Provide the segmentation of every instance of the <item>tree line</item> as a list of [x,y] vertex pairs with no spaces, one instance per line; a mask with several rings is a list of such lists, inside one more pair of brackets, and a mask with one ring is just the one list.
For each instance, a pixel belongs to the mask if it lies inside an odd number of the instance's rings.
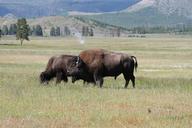
[[[29,36],[45,36],[45,29],[47,28],[42,28],[42,26],[41,25],[29,26],[26,19],[25,18],[21,18],[20,20],[19,18],[16,24],[10,24],[9,27],[6,25],[0,26],[0,37],[1,39],[2,35],[16,35],[17,40],[20,40],[22,46],[24,40],[29,40]],[[62,28],[58,26],[54,27],[51,27],[49,35],[52,36],[71,36],[73,34],[70,29],[70,28],[66,26],[61,30]],[[87,26],[83,26],[82,29],[82,36],[94,36],[94,33],[93,29]]]
[[[49,32],[45,32],[45,30],[47,30],[47,28],[43,28],[41,25],[29,26],[28,24],[28,30],[29,30],[28,32],[29,36],[72,36],[72,33],[69,27],[68,26],[60,27],[59,26],[53,27],[50,28]],[[5,35],[16,35],[17,31],[17,29],[18,25],[16,24],[11,24],[8,26],[9,25],[4,25],[1,27],[0,28],[0,36]],[[86,26],[82,26],[82,31],[79,33],[82,33],[82,36],[94,36],[94,30],[90,27]]]
[[182,34],[188,34],[192,33],[192,24],[176,24],[178,25],[168,26],[158,26],[150,27],[146,26],[136,27],[129,28],[129,31],[133,34],[150,34],[163,33],[167,33]]

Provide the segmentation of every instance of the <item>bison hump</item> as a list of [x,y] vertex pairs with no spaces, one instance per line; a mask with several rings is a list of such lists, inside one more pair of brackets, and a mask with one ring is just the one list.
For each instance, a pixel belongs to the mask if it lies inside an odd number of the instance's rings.
[[105,50],[101,49],[92,49],[90,50],[86,50],[81,52],[80,55],[79,55],[82,60],[88,67],[92,69],[93,68],[98,68],[102,66],[103,64],[104,54]]

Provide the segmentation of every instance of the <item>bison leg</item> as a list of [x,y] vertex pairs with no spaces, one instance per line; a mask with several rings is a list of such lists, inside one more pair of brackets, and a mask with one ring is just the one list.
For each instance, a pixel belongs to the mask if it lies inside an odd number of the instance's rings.
[[62,72],[58,72],[56,75],[56,84],[57,84],[61,83],[62,77]]
[[125,85],[124,88],[127,88],[129,83],[130,79],[129,75],[125,73],[123,73],[125,81]]
[[131,79],[133,88],[135,88],[135,76],[133,75],[132,74]]
[[68,80],[67,76],[64,76],[62,80],[64,80],[64,82],[66,82],[67,84]]
[[102,88],[104,80],[103,82],[103,78],[101,78],[96,81],[96,85],[99,85],[100,88]]
[[87,83],[84,79],[83,82],[84,86],[86,83],[88,86],[88,81]]
[[100,88],[102,88],[104,80],[103,79],[102,77],[99,82]]
[[130,77],[126,77],[124,74],[125,81],[126,79],[125,88],[127,88],[130,80],[132,81],[132,85],[134,89],[135,87],[135,76],[134,75],[130,75]]
[[126,79],[125,85],[124,88],[127,88],[129,83],[130,79]]
[[76,76],[72,76],[71,81],[72,79],[72,83],[76,83],[74,82],[77,81],[77,77]]
[[97,74],[99,73],[94,73],[94,80],[97,86],[98,84],[100,87],[101,89],[103,85],[103,78],[102,77]]
[[67,75],[63,74],[62,75],[62,80],[64,80],[64,82],[68,82],[68,80]]

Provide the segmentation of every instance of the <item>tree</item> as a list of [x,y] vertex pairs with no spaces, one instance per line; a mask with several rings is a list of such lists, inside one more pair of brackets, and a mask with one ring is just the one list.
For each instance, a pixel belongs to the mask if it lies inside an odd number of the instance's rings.
[[4,35],[8,35],[8,29],[7,25],[3,25],[2,30],[2,34]]
[[113,28],[111,28],[110,31],[110,36],[113,37],[115,36],[116,32],[117,31]]
[[89,34],[90,32],[90,36],[94,36],[94,33],[92,28],[91,27]]
[[27,23],[26,19],[24,18],[20,19],[18,19],[17,24],[17,31],[16,36],[17,40],[20,40],[22,46],[24,40],[28,40],[27,41],[29,40],[28,35],[29,37],[29,30],[30,32],[29,25]]
[[84,25],[82,28],[82,36],[86,36],[86,27]]
[[94,32],[92,28],[87,26],[83,26],[82,29],[82,36],[94,36]]
[[89,36],[90,35],[89,28],[88,26],[83,26],[82,29],[82,36]]
[[36,27],[34,26],[33,25],[30,31],[32,32],[30,32],[32,36],[36,36]]
[[64,36],[69,36],[71,33],[68,27],[66,25],[64,28]]
[[33,30],[33,28],[31,27],[29,27],[29,36],[32,36]]
[[17,25],[15,24],[11,24],[9,28],[9,32],[8,30],[9,35],[15,35],[17,31]]
[[2,30],[0,28],[0,40],[2,36]]
[[56,32],[54,27],[52,27],[50,31],[50,36],[56,36]]
[[35,31],[35,35],[38,36],[43,36],[43,34],[42,27],[40,25],[36,25]]
[[117,28],[117,37],[120,37],[121,33],[121,29],[119,28]]
[[89,36],[89,28],[87,26],[85,29],[85,36]]
[[61,27],[56,27],[55,34],[56,36],[60,36],[61,35],[60,28]]

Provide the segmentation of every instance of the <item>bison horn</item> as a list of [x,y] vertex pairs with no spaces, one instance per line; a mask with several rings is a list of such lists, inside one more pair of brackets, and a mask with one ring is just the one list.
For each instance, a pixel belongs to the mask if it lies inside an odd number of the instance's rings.
[[76,64],[79,64],[79,61],[80,59],[78,55],[77,59]]

